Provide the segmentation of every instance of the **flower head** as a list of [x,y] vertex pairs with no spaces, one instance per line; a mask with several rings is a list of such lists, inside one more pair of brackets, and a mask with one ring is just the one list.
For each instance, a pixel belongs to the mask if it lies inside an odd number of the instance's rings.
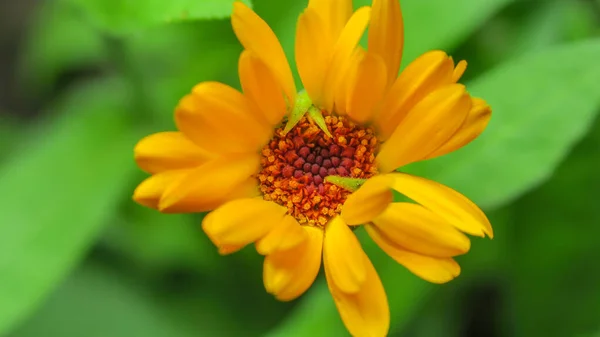
[[[415,274],[430,282],[444,283],[459,275],[460,268],[453,258],[470,250],[470,241],[463,233],[480,236],[493,236],[491,225],[481,210],[462,194],[433,181],[394,171],[404,165],[446,154],[467,144],[481,133],[489,121],[491,110],[484,100],[471,97],[459,80],[466,68],[464,60],[456,64],[442,51],[428,52],[409,64],[398,77],[403,45],[403,26],[399,2],[395,0],[374,0],[372,6],[352,11],[352,0],[312,0],[298,19],[295,56],[304,90],[297,92],[286,56],[274,33],[262,19],[242,3],[235,2],[232,18],[233,29],[244,48],[239,60],[239,74],[243,93],[223,84],[212,82],[200,83],[180,101],[174,114],[178,132],[163,132],[146,137],[136,146],[135,157],[139,166],[152,175],[135,190],[134,199],[141,204],[166,212],[208,212],[201,226],[222,254],[232,253],[251,243],[265,256],[263,277],[266,290],[284,301],[295,299],[312,285],[323,261],[328,286],[344,323],[353,336],[384,336],[389,329],[389,310],[384,289],[374,268],[352,230],[363,225],[370,236],[387,254]],[[357,45],[368,24],[369,28],[367,50]],[[392,190],[405,195],[411,202],[393,202]]]

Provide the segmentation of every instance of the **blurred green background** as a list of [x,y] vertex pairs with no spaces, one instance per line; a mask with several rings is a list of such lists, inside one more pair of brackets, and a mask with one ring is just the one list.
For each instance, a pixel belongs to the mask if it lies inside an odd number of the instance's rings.
[[[202,215],[163,215],[131,202],[132,190],[144,177],[133,162],[132,149],[137,139],[151,132],[174,129],[172,113],[177,101],[201,80],[218,80],[239,88],[236,63],[241,50],[227,20],[233,0],[173,0],[169,1],[97,0],[0,1],[0,336],[18,337],[347,336],[321,275],[309,292],[293,303],[279,303],[264,291],[261,278],[261,259],[251,246],[232,256],[220,257],[199,228]],[[392,319],[391,336],[516,336],[597,337],[600,333],[600,123],[595,114],[600,110],[600,0],[403,0],[406,34],[404,65],[429,49],[443,49],[470,63],[464,80],[472,94],[488,99],[494,111],[490,126],[480,139],[450,156],[411,166],[408,170],[451,185],[480,204],[491,218],[496,234],[493,240],[474,238],[471,253],[459,258],[463,275],[446,285],[432,285],[415,277],[387,257],[357,230],[382,279],[390,300]],[[307,0],[246,0],[273,27],[292,61],[295,22]],[[354,1],[356,6],[368,4],[369,0]]]

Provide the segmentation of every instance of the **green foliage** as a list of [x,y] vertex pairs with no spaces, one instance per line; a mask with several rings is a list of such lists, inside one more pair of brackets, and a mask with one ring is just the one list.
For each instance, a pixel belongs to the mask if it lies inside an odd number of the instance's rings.
[[105,50],[101,36],[66,3],[58,1],[43,2],[36,14],[26,42],[24,56],[19,65],[21,75],[27,85],[36,93],[44,93],[50,90],[62,73],[69,69],[81,69],[102,62],[105,57]]
[[[582,141],[563,164],[558,168],[554,177],[545,185],[521,199],[514,206],[517,222],[512,226],[514,242],[510,251],[514,289],[514,304],[518,336],[530,336],[539,332],[542,326],[545,336],[554,337],[579,335],[597,329],[600,316],[600,277],[595,262],[600,259],[597,238],[600,234],[600,210],[597,205],[600,182],[596,175],[600,170],[600,120],[597,120],[591,134]],[[544,224],[543,228],[527,226],[533,224]]]
[[[61,0],[67,1],[80,8],[91,23],[101,29],[112,33],[121,34],[134,33],[149,27],[162,24],[195,20],[220,19],[228,17],[231,13],[234,0],[172,0],[167,2],[160,0],[147,0],[142,3],[134,0]],[[242,0],[246,4],[251,5],[250,0]]]
[[140,133],[129,123],[122,97],[118,90],[118,83],[112,82],[87,86],[72,93],[52,110],[55,116],[35,136],[37,141],[21,151],[3,165],[0,171],[0,188],[4,193],[0,218],[0,302],[0,331],[5,331],[28,314],[76,263],[78,258],[93,244],[101,226],[112,214],[106,210],[114,208],[128,192],[127,187],[134,171],[130,151],[124,151]]

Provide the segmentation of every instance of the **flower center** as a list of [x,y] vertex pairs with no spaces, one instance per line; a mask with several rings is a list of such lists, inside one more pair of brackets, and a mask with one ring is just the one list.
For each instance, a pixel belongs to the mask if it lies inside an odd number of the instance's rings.
[[282,127],[276,129],[273,138],[262,150],[261,164],[262,168],[258,176],[264,199],[275,202],[288,208],[288,213],[293,216],[302,224],[322,227],[334,216],[340,213],[343,203],[351,192],[324,180],[328,176],[337,176],[362,179],[368,179],[377,173],[375,162],[375,152],[379,142],[371,128],[359,126],[342,116],[324,116],[326,125],[332,136],[328,136],[309,118],[305,116],[285,135]]

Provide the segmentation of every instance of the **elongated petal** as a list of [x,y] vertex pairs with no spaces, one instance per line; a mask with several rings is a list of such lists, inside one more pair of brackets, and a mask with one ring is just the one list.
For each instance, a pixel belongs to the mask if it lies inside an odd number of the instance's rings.
[[[162,206],[159,201],[159,209],[162,213],[195,213],[213,210],[226,203],[233,200],[256,197],[261,195],[260,193],[258,181],[256,178],[249,178],[247,180],[237,184],[233,187],[229,193],[225,194],[220,193],[211,195],[192,195],[181,200],[172,205],[164,208],[160,208]],[[194,179],[193,171],[191,174],[183,178],[179,183],[186,180]]]
[[327,69],[327,73],[325,78],[324,93],[323,100],[319,107],[327,110],[325,111],[332,111],[335,95],[337,91],[337,86],[343,85],[340,83],[348,67],[351,57],[369,21],[371,11],[369,7],[362,7],[355,12],[345,26],[339,38],[335,44],[335,48]]
[[467,62],[464,60],[460,60],[454,69],[452,77],[452,81],[456,83],[457,82],[458,82],[464,73],[467,67]]
[[160,132],[146,137],[139,141],[134,150],[134,157],[136,162],[141,169],[150,173],[156,173],[168,170],[173,170],[196,167],[202,164],[215,156],[199,147],[191,141],[180,132]]
[[432,51],[422,55],[412,62],[405,68],[389,90],[384,99],[379,114],[376,119],[376,125],[379,137],[384,140],[388,139],[400,123],[414,106],[433,91],[441,87],[452,83],[453,65],[453,61],[449,58],[447,54],[441,51]]
[[214,153],[235,153],[256,152],[265,144],[271,133],[271,127],[260,122],[260,118],[242,94],[233,88],[217,82],[205,82],[194,87],[192,94],[185,96],[180,102],[175,113],[175,118],[178,129],[202,148]]
[[359,291],[352,293],[347,293],[340,289],[334,279],[331,267],[334,266],[324,259],[325,272],[328,286],[341,317],[344,324],[352,336],[362,337],[365,336],[386,336],[389,330],[390,318],[389,307],[385,291],[377,273],[370,260],[361,249],[360,252],[362,256],[366,272],[366,277]]
[[372,6],[373,13],[369,29],[368,42],[368,50],[378,55],[383,59],[386,69],[386,75],[387,83],[391,85],[398,75],[403,50],[404,34],[403,20],[399,0],[374,0]]
[[479,136],[486,129],[491,117],[491,108],[484,100],[477,98],[472,98],[472,107],[462,125],[448,141],[431,154],[427,156],[427,159],[438,157],[459,149],[468,144]]
[[300,15],[297,25],[295,45],[295,57],[298,71],[305,89],[312,100],[318,104],[321,100],[323,93],[323,88],[326,71],[333,49],[333,41],[328,30],[325,22],[315,9],[309,7]]
[[483,212],[471,201],[466,197],[458,192],[448,187],[433,181],[411,175],[400,173],[390,174],[394,179],[393,188],[404,195],[427,208],[443,218],[458,229],[469,234],[483,237],[486,233],[491,239],[493,236],[493,231],[490,223]]
[[442,218],[431,211],[420,205],[409,203],[393,203],[378,217],[373,222],[377,227],[389,240],[398,246],[416,253],[438,257],[450,257],[466,253],[470,248],[470,242],[468,238]]
[[346,115],[347,109],[347,105],[348,97],[350,97],[350,91],[353,90],[353,86],[351,83],[350,77],[356,73],[361,61],[364,57],[365,51],[361,48],[356,48],[349,59],[347,65],[345,73],[340,76],[339,84],[335,87],[334,100],[334,110],[336,114],[341,116]]
[[158,209],[159,202],[164,192],[169,186],[177,183],[193,170],[187,169],[185,170],[176,170],[166,171],[150,176],[141,183],[138,186],[135,190],[133,195],[133,199],[140,204],[151,208]]
[[438,89],[429,95],[413,108],[387,141],[383,144],[379,153],[376,158],[381,172],[390,172],[399,167],[424,159],[448,140],[463,123],[471,107],[471,100],[463,85],[455,84]]
[[359,189],[350,195],[344,203],[342,210],[341,215],[345,222],[351,225],[358,225],[367,223],[373,220],[383,212],[393,200],[393,196],[391,190],[391,186],[393,183],[393,179],[386,175],[380,175],[367,180]]
[[234,4],[234,8],[231,19],[233,29],[238,39],[244,48],[254,53],[264,64],[268,65],[282,87],[286,95],[289,104],[295,103],[296,88],[290,67],[286,56],[276,36],[267,23],[242,2],[236,1]]
[[450,281],[460,274],[460,267],[456,261],[451,258],[442,258],[432,257],[411,252],[394,245],[390,242],[373,226],[365,226],[366,230],[375,243],[387,254],[397,262],[405,267],[416,275],[429,282],[440,284]]
[[162,211],[167,211],[189,207],[188,211],[193,212],[201,212],[209,210],[214,206],[215,201],[220,200],[234,192],[235,188],[248,181],[252,175],[258,171],[260,163],[260,159],[258,154],[249,154],[245,155],[239,155],[232,157],[224,157],[215,159],[193,170],[183,179],[176,184],[172,184],[165,191],[160,201],[159,208]]
[[294,217],[286,215],[281,223],[277,226],[263,238],[256,242],[256,248],[259,253],[263,255],[268,255],[276,251],[283,250],[288,250],[302,243],[306,238],[306,232]]
[[303,294],[312,284],[316,278],[321,264],[321,258],[323,242],[323,230],[317,228],[304,226],[302,229],[306,233],[304,241],[300,244],[288,250],[279,250],[265,257],[263,272],[263,280],[267,292],[273,294],[278,300],[285,301],[293,300]]
[[369,122],[373,119],[376,107],[383,97],[386,87],[386,68],[384,63],[379,55],[369,52],[363,52],[356,68],[350,74],[348,81],[349,88],[346,100],[346,114],[359,124],[364,124]]
[[242,88],[245,96],[247,97],[258,107],[267,123],[272,126],[276,125],[281,122],[287,110],[283,89],[267,65],[259,58],[250,51],[243,51],[239,60],[239,75]]
[[206,215],[202,223],[202,227],[206,234],[217,247],[226,246],[242,246],[257,241],[263,237],[282,222],[287,209],[273,202],[267,201],[260,198],[248,198],[231,201],[223,205]]
[[360,290],[366,278],[365,254],[362,249],[359,241],[346,224],[341,217],[337,216],[329,222],[326,228],[324,241],[323,254],[324,263],[329,266],[329,276],[337,288],[346,293],[355,293]]
[[312,9],[321,16],[326,24],[322,33],[330,36],[335,40],[339,36],[347,22],[351,16],[353,7],[352,4],[352,0],[309,0],[308,8]]

